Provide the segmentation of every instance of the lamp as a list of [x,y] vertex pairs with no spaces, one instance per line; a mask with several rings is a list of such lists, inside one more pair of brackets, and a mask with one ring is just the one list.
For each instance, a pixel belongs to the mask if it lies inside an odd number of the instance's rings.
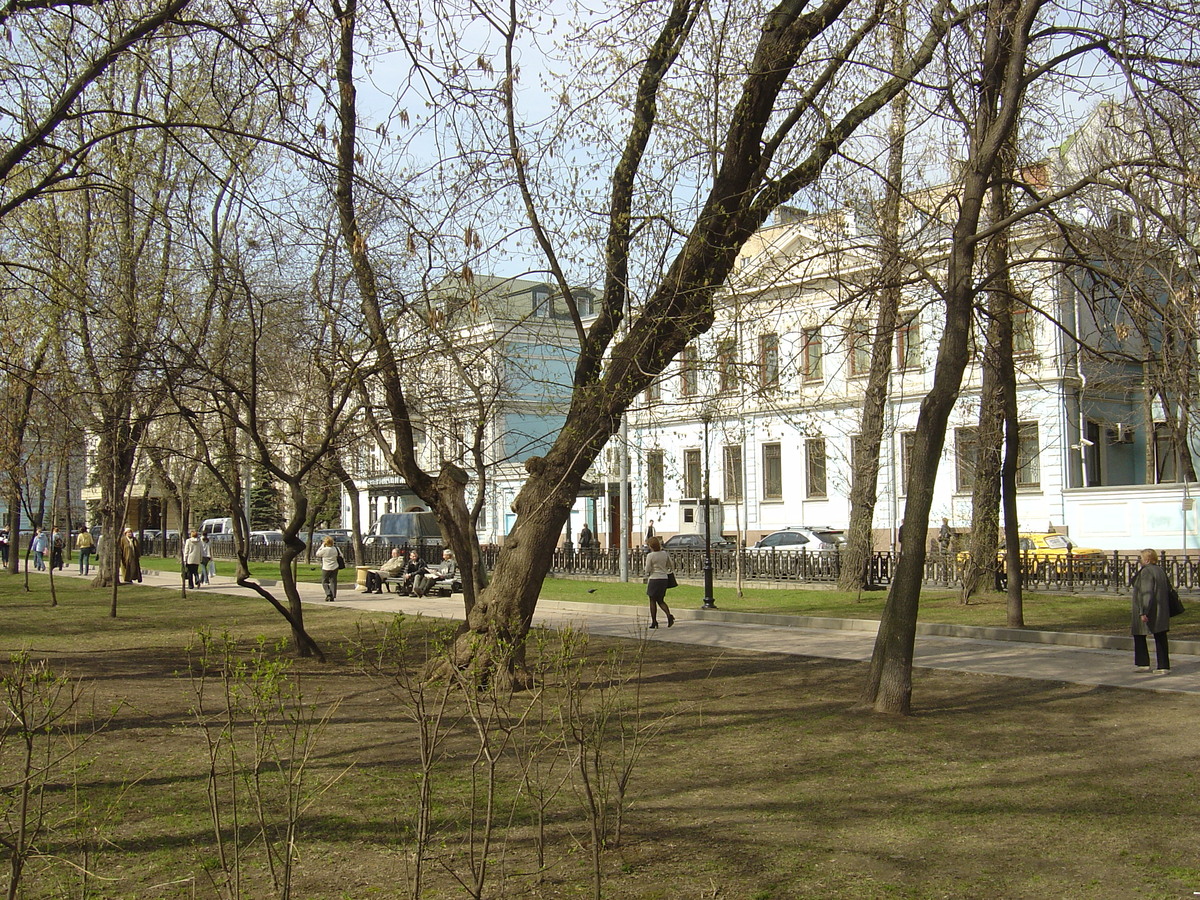
[[704,531],[705,542],[704,551],[704,586],[703,609],[715,609],[716,605],[713,596],[713,573],[711,539],[711,512],[709,427],[712,415],[706,414],[702,418],[704,429],[704,487],[703,491]]

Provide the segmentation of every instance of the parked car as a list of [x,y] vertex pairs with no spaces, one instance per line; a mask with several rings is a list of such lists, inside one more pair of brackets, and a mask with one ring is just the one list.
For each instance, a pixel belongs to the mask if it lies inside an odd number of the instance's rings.
[[250,544],[255,544],[264,545],[274,543],[281,543],[283,540],[283,532],[275,530],[270,530],[266,531],[254,531],[250,532],[249,539]]
[[442,546],[442,537],[435,513],[427,511],[413,511],[401,513],[382,514],[364,539],[364,545],[369,546],[399,547]]
[[747,548],[747,552],[754,553],[803,550],[807,552],[836,550],[845,541],[844,530],[825,526],[790,526],[782,530],[774,532],[756,542],[753,547]]
[[[1097,548],[1078,547],[1064,534],[1053,532],[1037,532],[1033,533],[1019,533],[1018,538],[1022,557],[1027,560],[1026,566],[1031,575],[1043,573],[1053,577],[1066,573],[1069,556],[1071,571],[1077,573],[1088,573],[1101,571],[1108,565],[1108,552]],[[1006,552],[1001,535],[1001,545],[997,550],[997,566],[1002,567],[1006,557]],[[963,551],[958,554],[959,565],[965,565],[970,553]]]
[[351,539],[351,531],[348,529],[316,529],[312,534],[313,543],[320,544],[326,536],[330,536],[334,538],[335,543],[340,544],[349,543]]
[[[664,550],[704,550],[704,535],[696,533],[683,533],[674,535],[664,541]],[[712,549],[733,549],[737,543],[722,535],[712,537],[711,543]]]

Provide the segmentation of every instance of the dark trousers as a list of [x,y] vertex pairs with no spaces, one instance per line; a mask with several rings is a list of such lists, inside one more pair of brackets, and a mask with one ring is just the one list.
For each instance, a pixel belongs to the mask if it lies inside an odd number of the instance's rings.
[[198,572],[198,564],[190,563],[186,563],[185,568],[186,583],[188,588],[194,588],[199,585]]
[[382,593],[382,580],[379,572],[372,570],[367,570],[365,582],[365,592],[370,593]]
[[322,584],[327,601],[331,601],[335,600],[337,593],[339,569],[322,569]]
[[[1163,670],[1169,669],[1170,665],[1168,645],[1168,632],[1162,632],[1154,633],[1157,663],[1157,668]],[[1149,666],[1148,644],[1146,635],[1133,634],[1135,658],[1135,666]]]

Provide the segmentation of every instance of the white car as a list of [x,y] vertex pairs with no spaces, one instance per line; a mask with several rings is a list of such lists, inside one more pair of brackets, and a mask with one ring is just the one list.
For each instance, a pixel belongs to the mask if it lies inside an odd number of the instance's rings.
[[754,553],[793,551],[803,550],[808,552],[836,550],[845,541],[844,530],[829,527],[813,526],[793,526],[770,534],[760,540],[751,548],[747,548],[747,552]]

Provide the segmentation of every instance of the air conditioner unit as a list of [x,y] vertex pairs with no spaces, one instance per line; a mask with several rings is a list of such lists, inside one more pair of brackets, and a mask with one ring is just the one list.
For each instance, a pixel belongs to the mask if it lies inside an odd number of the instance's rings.
[[1134,436],[1134,426],[1118,423],[1109,427],[1109,439],[1111,444],[1127,444],[1132,443]]

